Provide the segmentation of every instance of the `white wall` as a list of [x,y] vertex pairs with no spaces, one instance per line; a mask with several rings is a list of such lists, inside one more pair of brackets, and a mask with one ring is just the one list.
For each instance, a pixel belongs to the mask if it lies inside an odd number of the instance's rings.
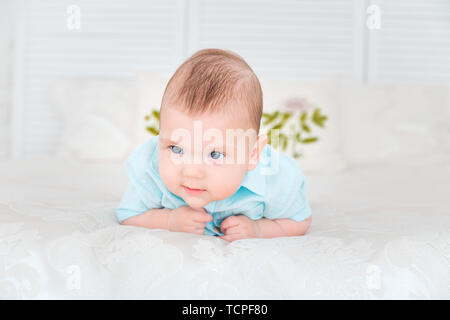
[[11,105],[12,73],[13,25],[13,18],[14,12],[12,2],[12,0],[4,0],[0,2],[0,159],[9,157],[10,149],[10,109]]
[[[375,85],[387,83],[402,84],[411,82],[450,84],[450,2],[442,0],[393,1],[389,0],[342,0],[338,1],[266,0],[128,0],[23,0],[25,18],[18,38],[12,38],[13,24],[18,21],[11,16],[13,0],[0,0],[0,158],[10,155],[52,154],[58,147],[64,126],[48,104],[48,93],[52,85],[62,77],[80,77],[96,81],[95,77],[102,77],[107,80],[122,80],[147,71],[154,71],[168,77],[186,57],[203,47],[217,47],[232,50],[242,55],[254,69],[262,82],[283,80],[304,81],[310,85],[314,80],[325,81],[332,79]],[[81,30],[71,31],[66,27],[67,7],[76,3],[81,9]],[[381,25],[379,30],[371,30],[366,26],[367,8],[371,3],[381,8]],[[336,121],[342,112],[335,102],[330,111],[330,128],[337,125]],[[371,107],[362,94],[360,108],[352,111],[348,119],[359,121],[354,115]],[[436,103],[427,109],[434,114],[436,110],[447,110],[444,100],[425,99]],[[380,101],[388,101],[392,87],[385,87],[376,98]],[[12,72],[12,44],[21,49],[14,62],[15,72]],[[16,100],[12,101],[12,74],[23,80],[15,83]],[[265,104],[265,108],[280,107],[277,98],[285,98],[277,94],[272,105]],[[399,98],[406,106],[408,95],[402,92]],[[376,106],[392,110],[394,103]],[[14,106],[14,125],[8,120],[12,118],[11,106],[12,102]],[[343,127],[348,128],[350,120],[342,119]],[[95,101],[94,97],[84,97],[85,102]],[[10,142],[10,132],[14,132],[14,144]],[[290,91],[297,92],[297,86]]]

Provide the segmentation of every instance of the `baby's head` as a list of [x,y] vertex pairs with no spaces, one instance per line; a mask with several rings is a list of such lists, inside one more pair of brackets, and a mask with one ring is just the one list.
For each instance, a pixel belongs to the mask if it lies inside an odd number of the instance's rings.
[[[163,96],[160,112],[159,157],[159,173],[164,183],[171,192],[184,199],[187,204],[194,208],[200,208],[213,201],[222,200],[231,196],[238,190],[247,170],[253,170],[257,165],[262,151],[267,142],[267,136],[259,133],[263,105],[262,90],[258,79],[253,71],[241,57],[234,53],[218,49],[204,49],[194,54],[179,67],[168,83]],[[193,192],[184,187],[204,190],[201,192]]]

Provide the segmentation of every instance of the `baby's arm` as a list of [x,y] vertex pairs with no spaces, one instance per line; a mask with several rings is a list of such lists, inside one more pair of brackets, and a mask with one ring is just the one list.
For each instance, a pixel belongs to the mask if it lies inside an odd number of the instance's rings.
[[141,214],[133,216],[121,222],[122,225],[129,225],[149,228],[152,229],[168,229],[168,223],[169,213],[172,211],[169,209],[163,208],[161,209],[152,209],[145,212]]
[[220,227],[225,236],[218,237],[231,242],[236,240],[248,238],[268,238],[288,236],[297,236],[304,235],[309,228],[312,220],[311,216],[305,220],[297,222],[288,218],[272,219],[262,218],[257,220],[253,220],[244,215],[233,215],[223,220],[221,227]]
[[130,217],[122,222],[123,225],[130,225],[149,228],[152,229],[163,229],[176,232],[182,232],[200,234],[204,234],[204,229],[207,222],[212,221],[212,216],[208,214],[204,208],[194,209],[188,206],[183,206],[173,210],[165,208],[159,209],[152,209],[138,215]]
[[293,220],[288,218],[278,219],[270,219],[264,218],[254,221],[258,227],[258,238],[268,238],[288,236],[300,236],[305,234],[311,225],[312,217],[310,217],[302,221],[297,222]]

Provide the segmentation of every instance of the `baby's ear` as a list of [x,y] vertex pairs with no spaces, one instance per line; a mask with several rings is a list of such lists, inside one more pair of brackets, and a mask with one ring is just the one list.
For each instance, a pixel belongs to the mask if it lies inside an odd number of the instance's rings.
[[268,138],[266,134],[262,134],[258,136],[255,144],[250,152],[250,156],[248,169],[249,171],[254,169],[258,165],[261,154],[268,141]]

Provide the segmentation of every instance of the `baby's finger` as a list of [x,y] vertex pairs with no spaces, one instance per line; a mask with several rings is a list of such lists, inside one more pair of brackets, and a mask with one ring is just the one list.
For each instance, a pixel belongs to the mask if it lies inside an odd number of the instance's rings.
[[210,215],[206,213],[199,213],[194,217],[194,221],[201,222],[209,222],[213,220],[213,217]]
[[230,242],[240,239],[239,235],[237,234],[231,234],[233,235],[229,235],[219,236],[219,238],[227,241]]
[[240,233],[233,233],[231,234],[224,234],[225,237],[232,238],[236,238],[240,237]]
[[240,229],[240,225],[234,225],[224,229],[222,227],[221,229],[224,234],[231,234],[238,233]]
[[205,229],[206,225],[206,222],[193,221],[192,228],[197,229]]
[[193,209],[196,213],[204,214],[208,214],[208,212],[203,207],[199,208]]
[[220,230],[225,230],[229,228],[235,227],[239,225],[239,221],[232,219],[225,219],[221,224],[220,228],[222,229]]
[[202,235],[202,233],[203,235],[205,231],[204,227],[202,228],[196,228],[194,229],[194,233]]
[[226,236],[218,236],[218,238],[219,238],[226,241],[231,242],[232,242],[231,238],[232,237],[228,236],[224,235]]

